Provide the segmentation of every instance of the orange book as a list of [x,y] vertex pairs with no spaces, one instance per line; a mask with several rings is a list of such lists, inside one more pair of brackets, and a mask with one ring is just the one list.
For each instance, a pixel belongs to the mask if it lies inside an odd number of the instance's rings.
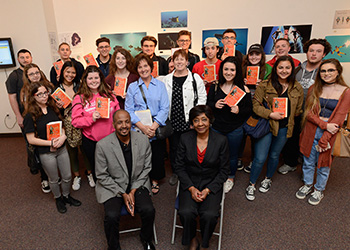
[[55,70],[57,74],[57,76],[60,76],[61,70],[63,66],[63,62],[61,59],[60,61],[54,62],[53,65]]
[[110,112],[110,100],[109,98],[99,97],[97,98],[96,99],[96,112],[97,110],[100,114],[101,118],[109,118]]
[[275,97],[277,98],[273,98],[273,106],[272,111],[275,112],[279,112],[284,114],[284,117],[287,117],[288,105],[288,98],[284,97]]
[[224,54],[227,56],[235,56],[235,45],[228,45],[224,46]]
[[259,78],[259,73],[260,67],[258,66],[247,66],[247,71],[246,78],[247,80],[246,85],[256,85],[257,81]]
[[58,87],[51,95],[54,99],[54,100],[58,102],[58,101],[62,101],[63,103],[63,108],[66,108],[72,101],[72,100],[62,89]]
[[99,67],[95,59],[92,54],[93,53],[90,53],[84,56],[85,63],[86,61],[87,66],[93,65]]
[[114,91],[117,96],[124,96],[126,91],[127,82],[127,78],[124,78],[116,77],[115,88],[114,86]]
[[51,140],[59,137],[62,135],[62,121],[54,121],[56,122],[51,122],[46,124],[47,140]]
[[202,79],[208,82],[211,82],[216,80],[216,71],[215,64],[211,65],[204,65],[204,79]]
[[236,86],[234,86],[228,95],[224,98],[226,104],[231,107],[237,105],[246,94],[243,90]]
[[159,76],[159,65],[158,61],[153,61],[153,69],[152,73],[151,73],[154,78],[155,78]]

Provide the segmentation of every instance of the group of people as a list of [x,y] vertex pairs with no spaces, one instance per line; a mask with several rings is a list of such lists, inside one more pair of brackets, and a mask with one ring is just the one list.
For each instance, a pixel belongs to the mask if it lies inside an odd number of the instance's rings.
[[[31,53],[24,48],[17,53],[20,67],[11,73],[6,82],[10,103],[26,141],[29,156],[38,158],[41,164],[42,191],[46,193],[52,191],[59,213],[67,212],[66,204],[79,207],[82,203],[70,196],[70,189],[79,190],[81,183],[78,155],[83,155],[86,176],[90,187],[95,187],[97,202],[104,204],[105,214],[104,226],[109,249],[120,249],[118,232],[121,206],[133,216],[135,212],[141,213],[142,227],[140,236],[144,249],[155,249],[152,240],[152,230],[155,214],[151,196],[160,192],[160,182],[165,176],[164,159],[166,155],[166,139],[159,136],[159,129],[171,125],[173,132],[169,139],[169,156],[172,173],[169,182],[173,186],[179,182],[179,217],[184,228],[182,243],[192,249],[207,249],[219,215],[220,203],[223,192],[228,193],[234,186],[237,169],[250,173],[250,181],[245,193],[247,199],[252,202],[256,196],[256,184],[267,159],[267,172],[259,187],[259,192],[266,193],[271,188],[272,178],[278,167],[280,155],[283,154],[284,164],[277,170],[282,174],[295,171],[301,153],[304,185],[296,192],[297,199],[303,199],[312,192],[308,202],[317,206],[323,197],[333,159],[331,154],[336,134],[343,124],[350,107],[350,91],[342,77],[342,67],[336,59],[322,60],[330,51],[332,46],[324,39],[312,39],[304,44],[307,60],[302,64],[288,54],[290,47],[288,40],[282,38],[275,41],[275,57],[267,63],[263,47],[259,44],[251,45],[245,57],[236,49],[234,56],[228,56],[215,37],[206,38],[202,49],[207,57],[202,61],[188,50],[191,43],[191,33],[184,30],[179,32],[177,43],[180,47],[167,61],[154,53],[157,41],[153,36],[146,36],[141,41],[142,52],[134,58],[126,49],[117,46],[112,55],[109,39],[104,37],[97,39],[96,44],[99,54],[96,60],[100,66],[88,66],[85,70],[82,64],[70,57],[70,45],[61,43],[58,50],[63,66],[59,74],[52,67],[49,81],[37,65],[32,63]],[[241,161],[247,136],[244,126],[250,116],[266,119],[269,125],[268,132],[258,137],[249,135],[251,142],[251,163],[244,167]],[[64,119],[63,128],[59,138],[47,140],[46,124]],[[237,105],[229,106],[224,99],[236,87],[246,93]],[[62,102],[54,99],[51,95],[59,86],[73,101],[65,109]],[[255,84],[247,85],[247,66],[259,66],[259,78]],[[114,90],[117,77],[127,79],[126,94],[117,97]],[[223,45],[232,45],[236,44],[236,32],[228,28],[223,34]],[[205,80],[204,65],[216,65],[216,80],[209,82]],[[276,97],[286,98],[287,113],[273,111],[274,101]],[[109,98],[109,108],[107,118],[96,111],[101,98]],[[196,218],[199,214],[202,242],[196,238]],[[158,77],[152,77],[154,61],[158,62]],[[150,123],[145,118],[145,114],[150,114]],[[81,138],[76,136],[81,131]]]

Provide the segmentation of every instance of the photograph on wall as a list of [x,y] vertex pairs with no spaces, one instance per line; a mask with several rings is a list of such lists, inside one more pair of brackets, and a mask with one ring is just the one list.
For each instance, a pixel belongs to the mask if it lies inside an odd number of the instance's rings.
[[[236,33],[236,40],[237,38],[235,49],[239,51],[243,54],[245,55],[247,51],[248,28],[233,28],[233,29]],[[217,29],[215,30],[203,30],[202,33],[202,46],[200,47],[203,47],[204,42],[207,37],[216,37],[219,41],[219,46],[223,48],[223,45],[221,41],[223,36],[222,34],[227,29]],[[203,53],[202,57],[205,58],[205,54]]]
[[333,29],[350,29],[350,10],[338,10],[334,12],[336,13],[335,14],[333,24]]
[[335,58],[341,62],[350,62],[350,35],[346,35],[344,36],[326,36],[325,39],[331,44],[332,48],[331,52],[323,59]]
[[187,11],[171,11],[167,12],[161,12],[161,28],[176,28],[187,27]]
[[141,46],[141,41],[144,36],[146,36],[146,32],[138,32],[136,33],[126,33],[106,34],[101,34],[100,37],[106,37],[110,39],[110,45],[112,49],[111,53],[113,53],[113,49],[116,47],[120,46],[129,51],[132,55],[132,56],[136,56],[138,54],[142,51]]
[[[171,48],[175,48],[179,47],[177,44],[178,32],[173,32],[175,33],[158,33],[158,50],[171,50]],[[189,48],[190,50],[191,48],[191,44]]]
[[304,53],[303,48],[303,44],[310,39],[312,27],[312,25],[287,25],[283,26],[276,26],[262,27],[261,44],[263,47],[266,54],[275,54],[274,48],[274,44],[276,40],[280,38],[284,38],[288,39],[290,44],[291,48],[289,52],[290,54],[297,53]]

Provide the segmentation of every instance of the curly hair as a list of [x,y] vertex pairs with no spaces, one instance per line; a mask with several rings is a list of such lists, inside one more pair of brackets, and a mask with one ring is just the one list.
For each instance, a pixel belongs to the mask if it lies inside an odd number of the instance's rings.
[[118,53],[122,54],[126,59],[126,68],[129,72],[134,73],[135,73],[134,66],[133,68],[134,59],[130,53],[130,52],[123,48],[117,48],[115,49],[110,61],[110,67],[109,74],[114,76],[117,70],[116,59]]

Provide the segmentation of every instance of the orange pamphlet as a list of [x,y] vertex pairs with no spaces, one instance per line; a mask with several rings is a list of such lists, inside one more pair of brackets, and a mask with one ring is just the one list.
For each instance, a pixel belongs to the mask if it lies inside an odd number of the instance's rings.
[[154,78],[155,78],[159,76],[159,65],[158,61],[153,61],[153,69],[152,73],[151,73]]
[[279,112],[284,114],[284,117],[287,117],[288,105],[288,98],[284,97],[275,97],[277,98],[273,98],[273,107],[272,111],[275,112]]
[[116,77],[115,88],[114,86],[114,91],[117,96],[124,96],[125,94],[127,83],[127,78],[124,78]]
[[229,94],[224,99],[226,104],[231,107],[237,105],[246,94],[243,90],[236,86],[234,86]]
[[259,78],[259,73],[260,67],[258,66],[247,66],[246,78],[247,80],[246,85],[256,85],[257,81]]
[[60,61],[54,62],[53,65],[55,70],[57,74],[57,76],[60,76],[61,70],[63,66],[63,62],[61,59]]
[[224,46],[224,54],[227,56],[235,56],[235,45],[228,45]]
[[54,99],[54,100],[58,102],[59,101],[63,102],[63,108],[66,108],[72,101],[72,100],[62,89],[58,87],[51,95]]
[[92,54],[93,53],[90,53],[84,56],[85,63],[86,61],[87,66],[93,65],[99,67],[95,59]]
[[47,140],[51,140],[60,137],[62,133],[62,121],[54,121],[56,122],[51,122],[46,124],[46,126]]
[[109,118],[110,112],[110,99],[108,98],[101,97],[97,97],[96,100],[96,112],[97,110],[100,114],[101,118]]
[[208,82],[211,82],[216,80],[216,71],[215,64],[213,65],[204,65],[204,79],[202,79]]

